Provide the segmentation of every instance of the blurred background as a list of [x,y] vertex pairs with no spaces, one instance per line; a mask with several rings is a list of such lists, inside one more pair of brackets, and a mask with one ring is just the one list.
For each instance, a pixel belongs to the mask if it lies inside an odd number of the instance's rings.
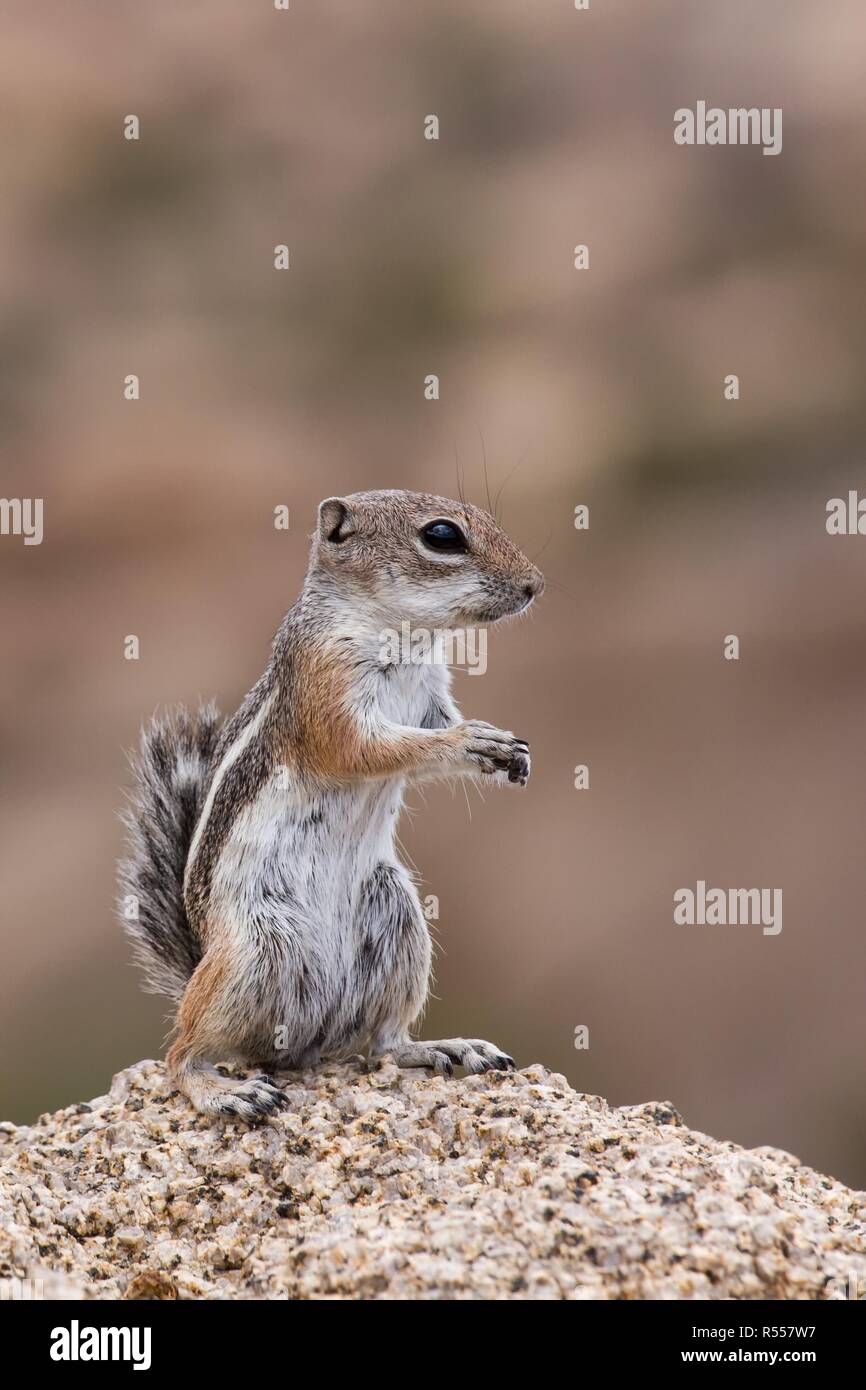
[[[424,1035],[483,1035],[616,1104],[670,1098],[693,1127],[749,1145],[774,1144],[855,1186],[866,1186],[863,1089],[866,860],[866,539],[827,537],[826,500],[866,486],[866,183],[863,179],[866,14],[859,0],[604,1],[578,13],[569,0],[292,1],[288,14],[249,0],[113,0],[113,4],[6,1],[0,51],[0,494],[45,499],[44,544],[0,537],[0,914],[0,1115],[17,1120],[106,1091],[113,1071],[163,1050],[165,1003],[142,994],[112,907],[128,746],[158,706],[212,696],[230,713],[264,667],[272,634],[301,583],[317,500],[334,492],[388,486],[456,493],[458,460],[470,499],[484,504],[483,453],[506,527],[552,581],[531,620],[491,635],[488,674],[456,679],[463,710],[530,737],[534,778],[524,793],[413,792],[401,840],[440,906],[437,986]],[[674,145],[673,110],[697,103],[784,108],[784,152]],[[674,926],[673,892],[702,878],[712,886],[783,888],[785,928]],[[125,115],[140,116],[141,140],[123,139]],[[124,400],[126,374],[140,375],[141,400]],[[291,270],[273,269],[276,244],[290,246]],[[590,246],[590,270],[573,269],[575,244]],[[726,374],[740,375],[741,399],[723,399]],[[728,633],[741,640],[739,663],[721,656]],[[427,114],[440,117],[439,143],[422,138]],[[573,789],[575,765],[590,766],[590,790]],[[440,375],[441,400],[424,400],[427,374]],[[140,637],[140,661],[124,660],[125,635]],[[589,531],[573,529],[576,505],[590,506]],[[278,505],[291,508],[290,530],[273,528]],[[579,1024],[590,1028],[588,1052],[572,1045]]]

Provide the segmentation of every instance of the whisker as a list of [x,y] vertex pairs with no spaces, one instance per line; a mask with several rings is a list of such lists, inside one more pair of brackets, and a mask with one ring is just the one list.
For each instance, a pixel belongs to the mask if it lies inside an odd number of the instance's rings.
[[553,529],[551,529],[546,541],[537,553],[529,558],[533,561],[534,563],[548,546],[553,536]]
[[493,513],[494,517],[498,522],[498,510],[499,502],[505,487],[526,458],[530,445],[526,445],[520,456],[515,464],[506,476],[499,488],[494,499],[494,508]]
[[556,580],[545,575],[545,586],[553,588],[562,593],[568,598],[573,599],[575,596]]
[[455,463],[458,493],[458,496],[462,504],[466,506],[466,501],[464,493],[463,481],[461,473],[461,467],[456,441],[454,447]]
[[484,480],[488,509],[488,513],[495,518],[491,497],[489,483],[486,449],[484,438],[480,427],[478,427],[479,436],[481,442]]

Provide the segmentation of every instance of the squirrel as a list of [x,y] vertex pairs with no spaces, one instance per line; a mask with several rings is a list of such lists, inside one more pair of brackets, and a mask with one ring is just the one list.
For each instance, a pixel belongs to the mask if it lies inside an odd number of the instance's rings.
[[[403,490],[376,490],[322,501],[302,592],[275,634],[270,662],[233,717],[223,722],[213,704],[173,711],[143,728],[139,752],[132,759],[135,784],[126,813],[127,853],[119,867],[120,915],[149,990],[167,995],[177,1005],[175,1035],[166,1058],[170,1080],[202,1114],[256,1121],[287,1105],[287,1097],[268,1073],[362,1052],[371,1062],[388,1053],[398,1065],[452,1074],[455,1062],[472,1073],[515,1068],[512,1057],[481,1039],[413,1040],[410,1031],[425,1007],[431,975],[431,940],[416,886],[395,853],[395,833],[406,783],[462,777],[525,785],[531,769],[527,742],[482,720],[463,720],[450,692],[451,673],[443,661],[400,663],[383,656],[382,634],[409,625],[437,630],[492,624],[524,612],[545,587],[543,577],[486,512],[470,504]],[[215,1065],[228,1060],[257,1072],[240,1080]]]

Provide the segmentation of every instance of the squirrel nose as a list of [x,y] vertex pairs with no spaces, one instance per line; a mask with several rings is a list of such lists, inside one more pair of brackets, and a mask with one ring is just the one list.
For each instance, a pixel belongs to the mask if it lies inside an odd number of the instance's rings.
[[544,590],[544,579],[540,571],[535,571],[532,576],[524,585],[523,592],[527,599],[530,600],[540,596]]

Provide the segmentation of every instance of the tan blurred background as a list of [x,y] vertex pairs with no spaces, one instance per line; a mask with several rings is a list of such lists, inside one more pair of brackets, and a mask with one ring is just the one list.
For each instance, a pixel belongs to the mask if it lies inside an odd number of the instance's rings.
[[[424,1033],[484,1035],[618,1104],[670,1097],[693,1126],[748,1144],[779,1145],[854,1185],[866,1185],[863,1004],[866,783],[866,539],[826,536],[826,499],[866,485],[864,82],[866,19],[861,0],[600,1],[581,14],[567,0],[297,1],[282,15],[265,0],[114,0],[110,3],[6,2],[0,22],[0,254],[0,494],[45,497],[45,543],[0,537],[0,891],[2,930],[0,1115],[20,1120],[105,1090],[114,1070],[163,1048],[164,1004],[142,994],[111,909],[126,749],[157,705],[212,695],[230,712],[263,668],[271,635],[301,582],[316,501],[339,491],[392,485],[455,493],[457,454],[471,499],[484,502],[481,437],[507,528],[554,581],[531,621],[492,635],[487,675],[457,678],[463,708],[531,738],[535,772],[526,792],[475,794],[438,788],[415,796],[401,838],[441,906],[438,987]],[[696,103],[783,107],[784,152],[674,146],[673,110]],[[784,889],[784,929],[674,926],[672,892],[701,878],[714,885]],[[722,660],[725,634],[741,637],[740,663]],[[121,138],[126,114],[141,117],[140,142]],[[140,374],[141,401],[123,400],[126,374]],[[575,504],[590,505],[590,531],[572,529]],[[573,790],[575,764],[590,765],[591,790]],[[740,375],[741,400],[723,400],[723,377]],[[273,246],[290,246],[291,270],[273,270]],[[577,242],[590,245],[590,271],[572,269]],[[441,376],[441,401],[424,401],[426,374]],[[423,140],[423,118],[440,116],[440,142]],[[590,1051],[573,1050],[575,1025],[590,1027]],[[291,507],[292,529],[273,529],[276,505]],[[141,638],[141,661],[123,659],[128,633]]]

